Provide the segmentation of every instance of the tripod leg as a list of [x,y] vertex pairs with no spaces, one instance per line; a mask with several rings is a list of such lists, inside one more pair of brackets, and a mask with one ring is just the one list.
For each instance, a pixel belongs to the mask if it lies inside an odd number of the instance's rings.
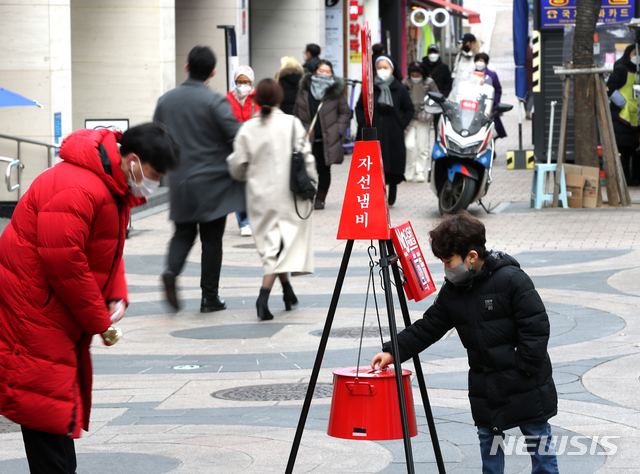
[[305,399],[285,472],[285,474],[292,474],[301,440],[311,404],[323,358],[337,306],[347,269],[354,242],[353,240],[348,240],[345,249],[334,290],[327,317],[321,338],[318,350]]
[[392,353],[394,361],[395,372],[402,426],[406,461],[407,465],[407,472],[411,474],[415,473],[409,427],[406,406],[406,401],[404,389],[402,371],[397,338],[397,328],[395,322],[395,317],[389,267],[389,261],[387,253],[386,241],[379,241],[380,251],[380,265],[382,270],[390,332]]
[[[433,416],[422,369],[418,354],[413,359],[416,375],[419,385],[430,433],[439,474],[445,474],[445,468]],[[402,287],[402,283],[397,263],[393,263],[392,268],[396,287],[405,325],[407,328],[411,323],[406,298]],[[387,246],[390,253],[394,253],[394,250],[392,241],[387,241]]]

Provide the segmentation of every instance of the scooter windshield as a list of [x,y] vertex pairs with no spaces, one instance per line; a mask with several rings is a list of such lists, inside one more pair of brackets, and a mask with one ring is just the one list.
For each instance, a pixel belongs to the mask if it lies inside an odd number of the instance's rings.
[[[458,86],[457,94],[453,101],[447,101],[443,104],[444,114],[449,120],[455,132],[464,136],[472,136],[479,132],[485,125],[491,121],[490,117],[493,109],[494,89],[492,85],[482,77],[476,74],[472,73],[469,78]],[[462,133],[464,129],[467,133]]]

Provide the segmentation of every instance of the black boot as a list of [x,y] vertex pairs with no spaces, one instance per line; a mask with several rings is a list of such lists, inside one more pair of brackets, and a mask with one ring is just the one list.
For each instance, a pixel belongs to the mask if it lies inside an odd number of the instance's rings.
[[273,319],[273,315],[269,312],[268,303],[269,295],[271,290],[267,289],[261,288],[258,300],[256,301],[257,315],[258,319],[262,321],[271,320]]
[[290,311],[292,306],[298,305],[298,300],[295,294],[289,281],[285,281],[287,282],[282,282],[283,292],[283,299],[285,306],[286,311]]
[[316,210],[323,210],[325,207],[325,201],[327,194],[326,192],[318,192],[315,199],[314,208]]
[[393,184],[392,183],[389,187],[388,203],[390,206],[394,205],[396,201],[397,191],[397,185]]

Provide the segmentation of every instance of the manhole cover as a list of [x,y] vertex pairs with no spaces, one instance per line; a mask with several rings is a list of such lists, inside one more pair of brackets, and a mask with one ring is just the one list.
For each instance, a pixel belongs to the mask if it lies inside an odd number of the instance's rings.
[[249,244],[244,244],[234,245],[233,248],[246,249],[255,249],[257,248],[255,243],[247,243]]
[[[304,400],[308,388],[308,384],[300,383],[292,383],[290,384],[279,384],[259,385],[231,388],[212,393],[211,396],[215,398],[238,401],[279,401]],[[332,384],[316,384],[316,387],[313,398],[330,398],[332,395]]]
[[21,431],[20,425],[16,424],[4,417],[0,415],[0,434],[17,432]]
[[[332,329],[330,332],[330,337],[345,338],[360,338],[362,330],[360,327],[351,327],[349,328],[342,328]],[[375,327],[364,328],[363,338],[376,338],[380,337],[380,329]],[[386,338],[390,336],[389,327],[382,327],[382,337]],[[323,331],[321,330],[311,331],[310,334],[316,336],[322,336]]]

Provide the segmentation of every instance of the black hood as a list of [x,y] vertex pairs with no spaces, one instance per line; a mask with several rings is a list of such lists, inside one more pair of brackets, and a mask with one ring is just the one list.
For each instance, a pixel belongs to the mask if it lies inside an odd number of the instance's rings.
[[[471,277],[468,281],[454,284],[459,289],[470,288],[474,285],[480,284],[484,281],[493,273],[499,269],[508,266],[514,266],[520,268],[520,266],[517,260],[504,252],[495,250],[489,250],[485,252],[484,259],[484,264],[481,270],[471,276]],[[447,282],[452,283],[447,280]]]

